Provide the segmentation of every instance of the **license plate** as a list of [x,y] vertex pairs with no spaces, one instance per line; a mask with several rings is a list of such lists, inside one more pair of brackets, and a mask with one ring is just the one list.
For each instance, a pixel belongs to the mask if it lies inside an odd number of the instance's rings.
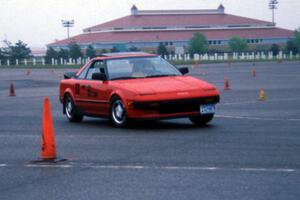
[[213,104],[207,104],[205,105],[200,105],[200,114],[214,114],[215,112],[215,105]]

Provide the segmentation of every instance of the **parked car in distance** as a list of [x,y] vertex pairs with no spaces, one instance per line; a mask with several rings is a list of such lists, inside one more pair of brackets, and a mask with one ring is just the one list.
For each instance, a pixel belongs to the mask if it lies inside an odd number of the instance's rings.
[[169,63],[158,55],[139,52],[133,53],[122,53],[108,54],[92,59],[77,72],[71,73],[66,73],[60,83],[60,99],[63,108],[63,112],[70,122],[81,122],[84,116],[101,117],[109,118],[114,125],[119,126],[125,126],[129,120],[158,119],[187,117],[196,125],[203,125],[212,120],[215,112],[215,106],[219,101],[219,92],[215,86],[197,78],[185,75],[189,72],[188,68],[178,68]]

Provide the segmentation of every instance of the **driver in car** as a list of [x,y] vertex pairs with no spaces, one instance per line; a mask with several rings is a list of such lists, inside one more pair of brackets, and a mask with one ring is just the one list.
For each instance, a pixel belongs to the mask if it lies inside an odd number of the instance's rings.
[[151,62],[147,61],[149,62],[142,61],[144,62],[137,62],[133,63],[133,67],[132,74],[133,77],[145,77],[150,75],[154,75],[153,74],[155,70]]

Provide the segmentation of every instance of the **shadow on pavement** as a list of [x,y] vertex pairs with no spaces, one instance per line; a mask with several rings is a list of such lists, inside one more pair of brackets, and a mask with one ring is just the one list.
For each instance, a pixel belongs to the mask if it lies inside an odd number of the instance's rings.
[[202,130],[211,129],[215,127],[214,125],[210,124],[205,125],[200,127],[194,125],[188,121],[170,120],[157,120],[137,121],[133,121],[128,124],[128,126],[124,127],[116,127],[111,124],[109,120],[105,119],[101,119],[85,118],[82,122],[77,124],[73,123],[69,124],[72,125],[79,126],[82,128],[103,128],[107,129],[124,130],[142,130],[140,131],[149,130],[188,130],[186,129],[195,130],[195,129]]

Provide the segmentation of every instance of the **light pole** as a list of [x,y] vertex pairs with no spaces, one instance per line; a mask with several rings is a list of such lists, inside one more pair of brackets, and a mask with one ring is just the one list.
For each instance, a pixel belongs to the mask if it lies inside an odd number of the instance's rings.
[[74,26],[74,20],[61,20],[63,27],[66,27],[67,29],[67,36],[69,40],[69,28]]
[[274,10],[278,8],[278,3],[280,3],[276,0],[270,0],[269,5],[269,9],[273,10],[272,11],[272,23],[275,23]]

